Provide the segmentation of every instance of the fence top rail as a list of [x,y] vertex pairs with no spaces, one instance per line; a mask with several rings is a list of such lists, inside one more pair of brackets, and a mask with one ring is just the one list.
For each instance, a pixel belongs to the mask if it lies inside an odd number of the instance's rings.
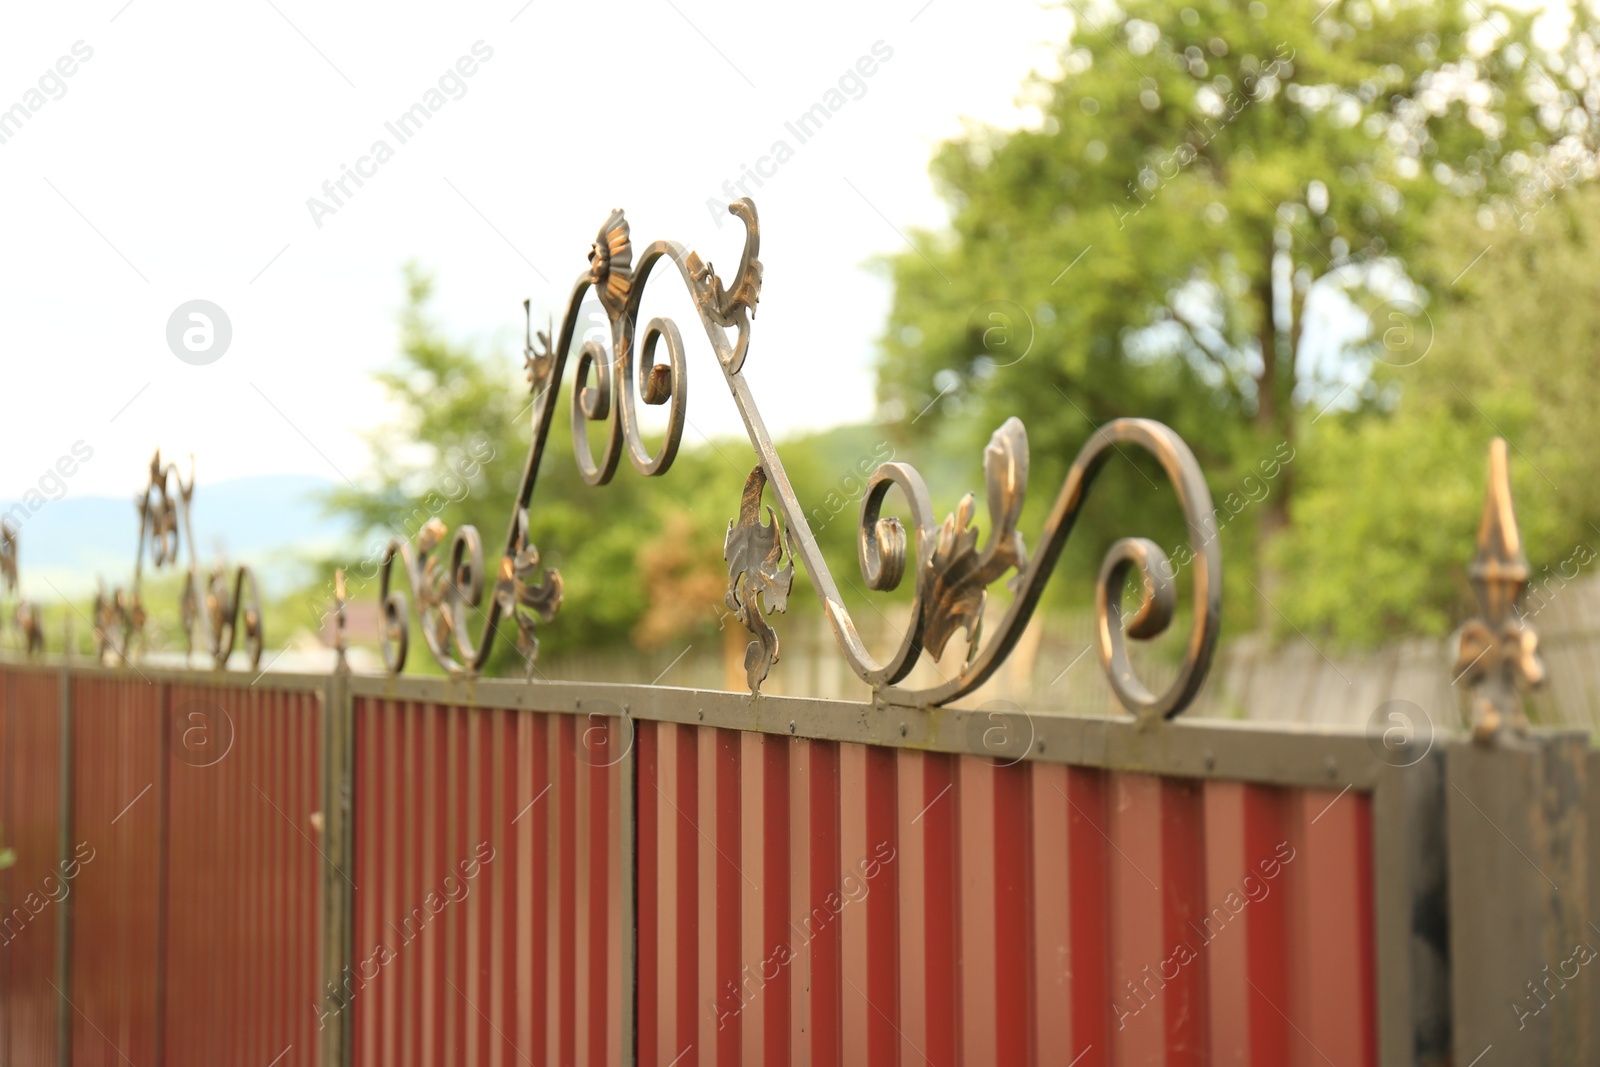
[[263,689],[275,691],[325,691],[332,677],[330,673],[282,671],[222,670],[153,664],[145,661],[111,666],[84,657],[68,657],[57,654],[24,656],[11,650],[0,651],[0,670],[11,672],[35,671],[57,673],[64,671],[74,677],[141,681],[152,685],[162,683],[221,689]]
[[[623,719],[630,740],[639,722],[654,722],[988,758],[1002,767],[1026,761],[1185,778],[1242,781],[1270,785],[1375,791],[1387,773],[1405,766],[1380,739],[1358,728],[1213,720],[1141,720],[1034,712],[1009,702],[992,701],[979,708],[901,708],[870,703],[634,684],[500,679],[398,677],[384,674],[345,674],[351,697],[384,703],[509,710]],[[106,667],[92,661],[51,656],[26,658],[0,653],[0,672],[65,672],[75,678],[119,679],[227,690],[325,692],[336,675],[271,671],[258,674],[164,667]],[[1427,759],[1432,740],[1407,762]]]

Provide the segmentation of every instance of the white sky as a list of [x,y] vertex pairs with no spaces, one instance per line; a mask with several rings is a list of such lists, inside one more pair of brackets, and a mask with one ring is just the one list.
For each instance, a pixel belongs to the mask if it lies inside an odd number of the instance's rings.
[[[731,275],[741,243],[736,219],[714,226],[705,202],[783,136],[797,151],[754,196],[762,216],[765,281],[747,372],[769,424],[779,432],[865,418],[872,412],[871,352],[887,311],[887,287],[862,261],[904,247],[894,228],[938,224],[945,216],[925,171],[933,146],[969,118],[1016,125],[1018,91],[1030,70],[1050,67],[1069,20],[1030,1],[764,4],[679,0],[585,5],[519,0],[452,4],[314,5],[302,0],[243,0],[237,3],[103,0],[83,5],[9,5],[0,28],[0,111],[18,103],[79,40],[94,53],[0,150],[0,196],[3,200],[0,498],[19,496],[80,439],[96,453],[70,481],[72,495],[130,494],[141,488],[150,449],[198,454],[200,483],[269,472],[356,476],[372,462],[357,432],[385,420],[385,407],[369,372],[394,356],[401,264],[413,257],[438,275],[437,312],[452,335],[494,342],[513,356],[521,340],[521,300],[556,313],[609,209],[627,208],[637,249],[655,238],[675,238]],[[678,282],[659,271],[651,290],[690,339],[691,423],[703,433],[739,432],[734,411]],[[167,318],[193,298],[216,302],[232,319],[232,346],[215,364],[189,366],[166,347]],[[813,140],[800,146],[785,129],[880,40],[894,53]],[[408,144],[384,130],[481,39],[494,53]],[[396,153],[318,229],[305,202],[382,137]]]

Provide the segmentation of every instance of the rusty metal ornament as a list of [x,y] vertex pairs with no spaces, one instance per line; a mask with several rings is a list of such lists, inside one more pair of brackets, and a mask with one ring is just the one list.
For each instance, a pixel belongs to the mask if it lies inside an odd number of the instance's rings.
[[30,655],[40,653],[43,649],[42,619],[38,605],[19,596],[19,530],[7,520],[0,517],[0,594],[6,598],[17,597],[12,614],[25,650]]
[[348,668],[347,654],[348,646],[346,605],[347,601],[346,579],[344,568],[339,568],[335,570],[334,637],[334,648],[336,656],[336,669],[341,672],[346,672]]
[[[588,268],[573,285],[559,331],[532,333],[530,304],[525,301],[525,369],[535,400],[529,453],[490,603],[481,610],[483,564],[480,540],[471,526],[457,530],[446,567],[428,557],[448,533],[441,525],[425,527],[413,544],[396,538],[384,556],[380,596],[386,614],[382,648],[391,673],[403,668],[409,637],[409,609],[404,595],[389,588],[394,558],[403,559],[430,650],[448,673],[469,676],[482,671],[501,617],[516,613],[519,645],[532,662],[535,624],[551,621],[561,601],[559,574],[541,571],[528,534],[528,512],[585,296],[593,289],[609,321],[610,345],[590,337],[579,346],[572,393],[571,434],[580,474],[589,485],[604,485],[614,476],[624,453],[645,477],[666,474],[677,453],[685,418],[688,382],[682,337],[672,319],[653,318],[638,338],[641,297],[655,267],[665,259],[678,268],[759,461],[724,545],[729,571],[728,604],[755,639],[747,648],[747,680],[755,693],[778,657],[778,637],[764,616],[786,606],[796,559],[803,563],[847,661],[885,705],[940,705],[970,693],[991,677],[1020,639],[1097,474],[1119,446],[1142,447],[1160,462],[1184,511],[1192,556],[1193,608],[1185,654],[1175,680],[1154,694],[1135,677],[1125,639],[1150,639],[1167,630],[1175,612],[1174,569],[1161,547],[1134,537],[1113,544],[1102,565],[1096,601],[1099,654],[1118,700],[1144,720],[1180,713],[1199,691],[1214,652],[1220,619],[1221,549],[1204,527],[1213,506],[1192,452],[1171,429],[1147,419],[1119,419],[1099,429],[1076,457],[1031,557],[1016,526],[1025,496],[1028,465],[1027,434],[1018,419],[1006,420],[985,450],[989,531],[980,548],[972,496],[939,524],[920,475],[906,463],[885,463],[873,474],[863,498],[858,543],[861,569],[869,589],[893,590],[909,571],[915,584],[911,623],[896,653],[881,663],[866,647],[838,592],[742,372],[762,282],[759,221],[748,197],[728,206],[744,225],[744,245],[732,285],[725,285],[710,263],[674,242],[655,241],[636,256],[623,212],[611,212],[590,248]],[[937,660],[957,631],[966,634],[967,659],[955,676],[926,689],[900,687],[925,648]],[[990,586],[1012,571],[1013,602],[987,640],[980,625]],[[663,444],[653,457],[641,442],[638,403],[669,406]],[[910,528],[882,513],[889,489],[898,487],[910,503]],[[1144,581],[1140,602],[1125,623],[1121,601],[1124,580],[1136,570]],[[589,444],[591,423],[604,423],[599,456]],[[762,494],[769,485],[774,497],[764,524],[760,517]],[[467,631],[473,611],[482,618],[476,642]]]
[[1464,624],[1458,635],[1458,655],[1455,671],[1458,681],[1465,681],[1472,692],[1473,738],[1481,744],[1505,743],[1509,735],[1524,735],[1528,729],[1520,690],[1539,687],[1546,674],[1537,650],[1537,634],[1515,611],[1528,584],[1530,572],[1518,529],[1510,485],[1506,440],[1497,436],[1489,445],[1488,484],[1477,540],[1477,551],[1468,573],[1480,606],[1480,615]]
[[762,496],[766,483],[766,475],[758,464],[746,480],[737,521],[730,520],[724,545],[724,558],[728,562],[729,588],[724,598],[729,608],[756,639],[747,646],[744,664],[751,691],[756,692],[779,657],[779,641],[775,630],[766,621],[763,613],[785,612],[794,576],[793,562],[782,564],[783,550],[777,519],[770,504],[767,508],[767,523],[761,521]]
[[141,637],[148,617],[141,596],[145,557],[148,553],[152,569],[178,568],[182,545],[188,545],[188,565],[178,600],[187,656],[196,650],[196,625],[204,624],[206,647],[216,669],[224,669],[241,636],[251,669],[258,669],[263,649],[262,619],[258,584],[252,569],[244,564],[234,569],[230,586],[228,569],[220,560],[204,583],[204,615],[201,610],[201,581],[190,517],[195,485],[193,456],[189,480],[184,482],[175,462],[163,465],[158,449],[152,456],[148,486],[133,499],[140,516],[140,536],[131,592],[118,587],[108,592],[101,581],[92,607],[97,653],[104,664],[128,663],[136,640]]

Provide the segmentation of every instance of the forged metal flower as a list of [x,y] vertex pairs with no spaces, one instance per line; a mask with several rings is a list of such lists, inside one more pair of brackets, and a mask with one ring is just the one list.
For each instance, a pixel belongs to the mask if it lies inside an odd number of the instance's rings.
[[597,292],[602,303],[614,317],[619,316],[626,305],[633,279],[629,225],[620,209],[615,209],[608,217],[591,248],[588,258],[590,263],[589,277]]

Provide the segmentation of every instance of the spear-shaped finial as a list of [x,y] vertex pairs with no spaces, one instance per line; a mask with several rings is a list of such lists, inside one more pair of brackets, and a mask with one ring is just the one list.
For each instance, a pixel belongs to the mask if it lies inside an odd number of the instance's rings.
[[347,656],[346,606],[347,602],[346,580],[344,568],[338,568],[335,573],[334,645],[337,658],[337,669],[343,671],[348,669]]
[[1468,572],[1480,605],[1480,616],[1465,623],[1458,635],[1457,681],[1465,681],[1473,691],[1473,737],[1482,744],[1500,740],[1508,727],[1519,734],[1526,731],[1520,689],[1541,685],[1545,671],[1537,652],[1537,634],[1516,615],[1515,608],[1529,581],[1529,567],[1521,542],[1511,493],[1506,440],[1497,436],[1490,444],[1485,505],[1477,540],[1477,553]]

